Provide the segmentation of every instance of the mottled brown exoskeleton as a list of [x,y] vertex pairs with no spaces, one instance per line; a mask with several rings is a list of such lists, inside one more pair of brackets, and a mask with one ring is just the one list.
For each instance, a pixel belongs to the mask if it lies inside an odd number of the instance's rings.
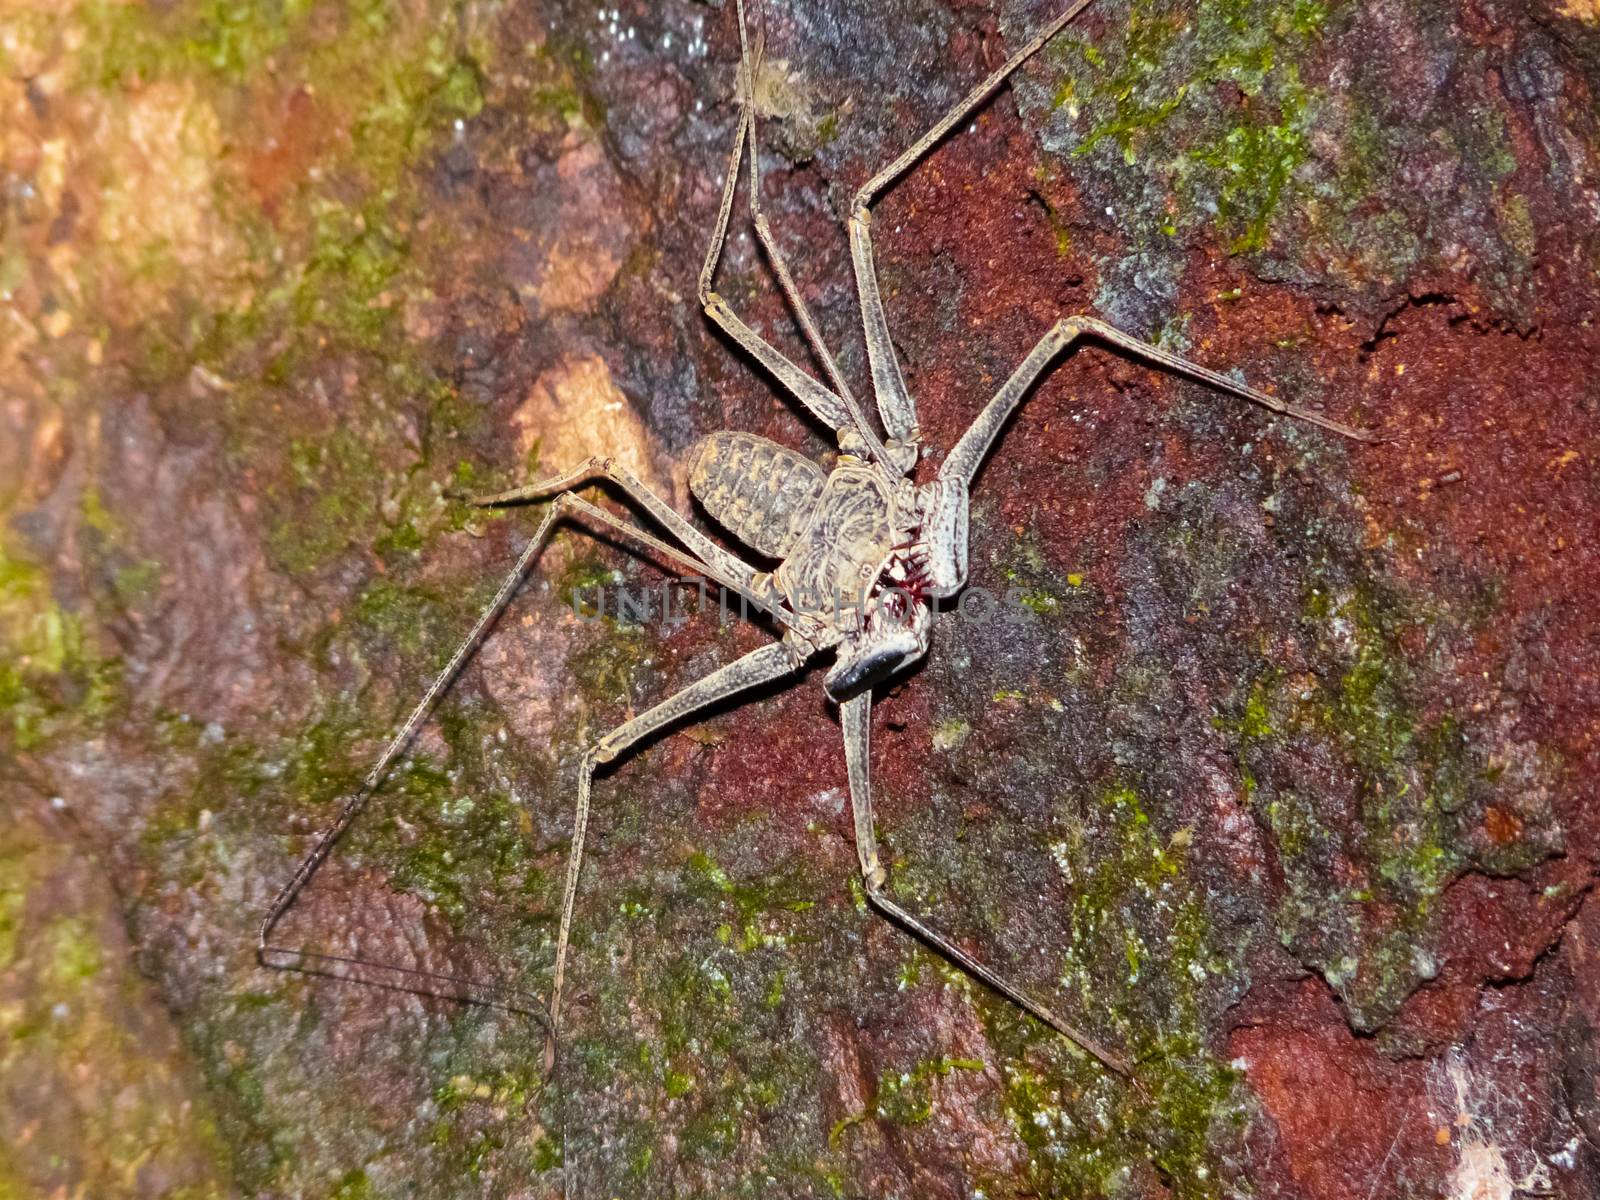
[[[1362,441],[1368,434],[1247,387],[1086,316],[1066,317],[1046,332],[949,453],[932,480],[918,486],[910,476],[921,454],[917,414],[892,345],[873,263],[871,204],[1091,1],[1077,0],[855,194],[847,224],[881,436],[856,401],[797,289],[760,206],[752,90],[754,73],[741,4],[740,113],[717,221],[698,284],[706,314],[837,436],[839,451],[831,470],[755,434],[713,433],[695,448],[688,482],[706,512],[739,541],[780,564],[768,573],[727,551],[610,458],[593,458],[565,475],[470,502],[488,507],[555,497],[497,594],[369,773],[269,908],[258,935],[262,963],[344,975],[355,961],[272,945],[273,930],[506,605],[557,522],[573,518],[615,531],[741,596],[783,629],[782,637],[697,681],[593,742],[580,757],[575,818],[548,1006],[512,989],[403,968],[378,981],[547,1015],[553,1051],[595,769],[662,729],[734,695],[795,674],[815,656],[834,655],[822,685],[839,706],[858,854],[866,895],[876,908],[953,962],[1069,1038],[1111,1070],[1128,1077],[1128,1065],[900,906],[888,893],[874,829],[869,778],[869,718],[873,688],[926,655],[935,601],[959,593],[967,578],[968,494],[975,473],[1013,410],[1051,362],[1082,339],[1094,340],[1272,410]],[[712,287],[747,153],[752,223],[795,317],[827,379],[824,384],[788,359],[734,313]],[[579,486],[607,480],[668,536],[658,536],[578,496]]]

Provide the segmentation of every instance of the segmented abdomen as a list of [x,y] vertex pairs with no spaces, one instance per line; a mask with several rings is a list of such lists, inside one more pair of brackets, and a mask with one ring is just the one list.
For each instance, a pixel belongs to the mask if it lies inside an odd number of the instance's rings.
[[827,478],[818,464],[759,435],[724,430],[704,438],[690,468],[689,487],[713,518],[741,541],[765,555],[777,558],[785,557],[805,527]]

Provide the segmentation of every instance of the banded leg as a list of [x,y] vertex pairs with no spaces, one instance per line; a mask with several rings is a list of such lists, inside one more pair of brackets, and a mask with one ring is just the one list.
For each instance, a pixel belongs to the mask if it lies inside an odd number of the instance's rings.
[[[794,284],[786,264],[759,209],[759,174],[754,136],[753,69],[741,0],[738,11],[741,52],[740,83],[740,118],[728,164],[718,215],[699,279],[699,299],[707,315],[817,417],[838,435],[853,430],[868,453],[887,464],[890,457],[848,388]],[[750,153],[750,204],[758,235],[772,263],[782,289],[808,341],[838,392],[832,391],[812,377],[737,316],[712,286],[725,244],[747,140]]]
[[915,442],[920,440],[915,405],[907,389],[888,328],[886,316],[876,276],[871,237],[871,203],[974,110],[990,98],[999,85],[1092,1],[1077,0],[968,94],[916,142],[864,184],[854,198],[848,228],[870,366],[879,410],[891,440]]
[[951,962],[1047,1024],[1113,1072],[1134,1081],[1128,1064],[972,957],[896,903],[884,890],[888,874],[879,860],[873,821],[870,781],[870,692],[861,692],[842,703],[841,712],[857,849],[866,893],[870,902],[891,920],[902,926]]
[[552,1044],[559,1029],[560,1006],[571,925],[589,815],[592,777],[597,765],[610,762],[629,747],[675,721],[736,694],[779,679],[798,670],[812,653],[811,644],[791,633],[784,640],[755,650],[683,689],[598,740],[581,758],[573,834],[565,881],[549,1013]]
[[[352,823],[356,819],[478,645],[502,613],[555,525],[572,511],[595,519],[730,588],[738,590],[739,580],[568,492],[562,493],[547,512],[496,593],[367,774],[359,788],[347,800],[268,907],[257,932],[257,958],[263,967],[295,970],[505,1009],[546,1019],[545,1007],[528,994],[494,981],[461,977],[397,965],[273,944],[273,933]],[[505,502],[503,496],[488,498],[480,503]],[[641,484],[639,490],[655,499]]]
[[1286,416],[1308,422],[1355,440],[1366,442],[1381,440],[1375,435],[1273,397],[1125,333],[1097,319],[1079,316],[1062,319],[1041,339],[987,405],[952,450],[939,471],[939,479],[968,486],[1000,430],[1033,383],[1056,356],[1086,336],[1097,338],[1134,356]]
[[539,499],[559,493],[564,494],[598,476],[608,478],[692,553],[687,560],[682,552],[574,497],[574,506],[621,529],[626,535],[705,572],[709,577],[743,597],[788,628],[802,632],[810,627],[781,605],[770,585],[764,587],[756,569],[717,545],[643,483],[609,457],[593,457],[566,474],[500,493],[471,497],[467,502],[484,508]]

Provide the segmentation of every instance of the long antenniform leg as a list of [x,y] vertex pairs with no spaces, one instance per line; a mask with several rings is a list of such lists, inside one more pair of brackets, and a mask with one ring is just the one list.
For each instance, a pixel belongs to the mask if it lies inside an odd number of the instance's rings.
[[1133,1078],[1127,1063],[973,958],[892,900],[885,891],[887,872],[879,860],[873,821],[870,775],[870,723],[871,695],[869,690],[853,696],[840,705],[858,856],[867,896],[875,907],[948,959],[1075,1043],[1078,1047],[1120,1076]]
[[[359,788],[348,798],[267,909],[257,933],[257,958],[263,966],[294,970],[493,1007],[541,1018],[554,1035],[554,1004],[547,1010],[534,996],[496,981],[476,979],[276,944],[272,940],[280,923],[412,741],[423,723],[509,603],[555,524],[571,515],[597,521],[748,598],[792,627],[792,618],[781,610],[772,610],[750,590],[754,569],[716,546],[632,476],[603,459],[593,459],[572,473],[540,484],[470,501],[484,507],[559,493],[486,608],[368,772]],[[711,551],[707,556],[685,552],[570,492],[596,474],[606,474],[663,525],[694,548]],[[558,949],[558,976],[569,924],[572,893],[568,890]],[[584,770],[582,817],[586,818],[587,781],[592,762]],[[574,843],[581,844],[581,826]]]

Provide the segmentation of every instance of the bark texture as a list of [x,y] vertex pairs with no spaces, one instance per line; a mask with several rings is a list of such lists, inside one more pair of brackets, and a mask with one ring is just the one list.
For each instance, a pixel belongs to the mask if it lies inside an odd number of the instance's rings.
[[[926,666],[882,695],[873,733],[880,831],[899,899],[1140,1064],[1141,1097],[863,908],[837,726],[813,675],[660,739],[600,777],[577,919],[564,1073],[544,1087],[541,1030],[510,1014],[258,968],[251,947],[259,914],[499,582],[536,514],[477,515],[443,493],[501,487],[608,452],[687,511],[691,447],[713,430],[752,430],[826,461],[828,441],[701,317],[694,288],[735,124],[736,24],[727,3],[467,0],[0,4],[0,1142],[0,1195],[249,1196],[1495,1197],[1600,1195],[1600,802],[1600,10],[1592,0],[1101,0],[876,207],[879,273],[934,468],[994,389],[1058,316],[1086,312],[1388,439],[1366,447],[1251,409],[1094,347],[1072,353],[1034,390],[976,483],[972,584],[1020,594],[1030,621],[945,620]],[[288,941],[547,989],[577,756],[588,739],[767,638],[679,595],[689,621],[578,620],[570,589],[665,578],[650,562],[574,531],[555,540],[515,605],[284,928]],[[1053,13],[1048,0],[775,0],[760,7],[763,201],[806,297],[860,392],[867,374],[841,217],[855,188]],[[718,286],[737,312],[810,365],[746,224],[738,220]]]

